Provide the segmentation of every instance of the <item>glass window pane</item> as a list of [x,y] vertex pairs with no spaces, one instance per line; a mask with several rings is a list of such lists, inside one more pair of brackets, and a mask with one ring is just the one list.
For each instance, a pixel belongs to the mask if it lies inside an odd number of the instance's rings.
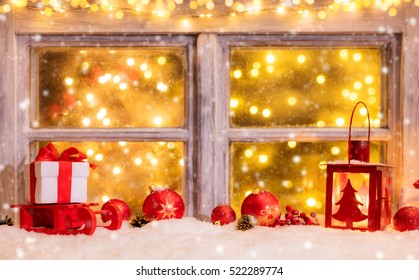
[[[68,148],[73,146],[88,156],[88,161],[97,165],[96,169],[91,169],[88,179],[88,202],[95,202],[102,203],[108,198],[118,198],[123,200],[128,203],[134,213],[141,210],[143,201],[148,194],[150,185],[169,187],[177,191],[181,194],[184,188],[184,144],[181,142],[83,142],[79,143],[61,142],[54,142],[55,147],[59,153]],[[35,145],[36,151],[48,144],[43,142],[39,142]]]
[[[281,127],[292,126],[333,127],[348,126],[348,117],[357,101],[363,101],[367,104],[373,127],[380,127],[386,124],[384,105],[385,98],[382,98],[382,84],[381,75],[386,69],[382,69],[381,50],[377,48],[318,47],[304,48],[286,48],[282,47],[270,48],[233,47],[231,51],[230,72],[230,122],[232,127]],[[366,118],[359,117],[354,118],[354,126],[361,126],[365,124]],[[359,108],[361,115],[365,116],[366,112],[364,108]]]
[[[347,160],[348,142],[303,142],[289,141],[268,143],[262,142],[253,143],[239,142],[233,142],[230,147],[231,157],[230,192],[231,204],[236,212],[240,213],[241,204],[247,193],[256,189],[270,191],[276,195],[280,201],[283,208],[288,204],[301,211],[323,213],[324,209],[326,182],[326,167],[325,162]],[[372,142],[370,152],[370,162],[382,162],[380,155],[384,144]]]
[[110,48],[100,47],[43,47],[37,49],[33,52],[38,77],[37,90],[36,115],[32,121],[32,127],[53,128],[146,127],[184,127],[185,71],[185,57],[183,48],[121,47]]

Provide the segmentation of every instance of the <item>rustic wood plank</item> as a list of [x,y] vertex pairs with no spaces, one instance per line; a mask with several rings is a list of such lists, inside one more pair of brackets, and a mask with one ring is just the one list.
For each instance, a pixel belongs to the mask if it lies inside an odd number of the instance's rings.
[[16,186],[18,186],[16,170],[17,170],[15,154],[16,145],[15,140],[15,132],[16,122],[15,124],[14,98],[13,94],[15,77],[14,76],[14,45],[13,22],[11,13],[4,15],[0,15],[6,19],[0,21],[0,109],[0,196],[0,213],[6,214],[12,217],[17,218],[8,207],[19,202],[19,193]]
[[[419,39],[419,7],[409,4],[405,4],[406,10],[406,31],[403,40],[403,52],[402,83],[403,93],[402,97],[403,103],[403,138],[402,147],[398,148],[403,151],[403,160],[402,164],[403,176],[401,181],[395,182],[396,188],[396,192],[398,195],[401,187],[411,187],[414,182],[419,179],[419,148],[418,144],[419,128]],[[399,196],[395,196],[396,203],[399,203]]]
[[215,171],[216,181],[214,187],[217,193],[217,197],[213,206],[214,207],[220,204],[230,204],[230,151],[230,140],[228,137],[228,131],[230,119],[230,98],[229,94],[230,90],[229,81],[229,76],[230,70],[229,66],[230,60],[230,52],[225,49],[225,47],[217,37],[213,37],[215,53],[214,58],[215,69],[214,76],[215,90],[214,94],[215,110],[216,137],[212,139],[216,144],[215,162],[217,163]]
[[401,61],[403,56],[402,47],[402,35],[398,34],[392,41],[385,58],[382,58],[389,62],[387,66],[389,70],[386,79],[385,89],[391,93],[388,97],[388,109],[388,126],[391,131],[391,139],[388,141],[386,157],[387,163],[394,168],[392,168],[392,184],[391,202],[392,200],[391,210],[393,214],[396,212],[399,206],[400,188],[403,170],[402,165],[403,131],[403,124],[402,120],[403,110],[403,103],[402,94],[403,90],[401,87],[402,82],[401,79]]
[[158,139],[161,141],[186,141],[189,137],[189,132],[185,129],[180,129],[164,128],[160,129],[152,128],[147,129],[111,129],[107,130],[103,129],[72,129],[68,130],[64,129],[30,129],[25,132],[24,135],[30,141],[76,141],[117,141],[114,139],[125,139],[129,141],[150,141]]
[[253,14],[239,13],[234,17],[222,11],[214,13],[213,18],[199,17],[194,14],[173,13],[171,17],[165,18],[149,15],[137,15],[127,12],[124,18],[120,20],[103,13],[88,13],[78,10],[61,14],[57,14],[50,17],[45,16],[34,10],[23,9],[16,12],[16,33],[21,34],[43,33],[48,34],[62,34],[63,30],[69,34],[91,34],[95,33],[104,34],[120,33],[124,34],[133,33],[139,34],[162,33],[198,33],[202,32],[229,33],[255,32],[260,33],[286,33],[291,34],[309,32],[322,32],[327,33],[340,32],[371,32],[375,33],[402,32],[404,27],[403,9],[394,17],[389,16],[388,12],[377,9],[360,9],[355,12],[346,12],[341,10],[330,14],[325,20],[318,19],[316,10],[308,16],[303,16],[293,9],[282,15],[275,10],[264,10]]
[[196,114],[199,116],[197,129],[197,135],[195,139],[199,153],[197,155],[197,172],[199,175],[196,180],[196,185],[201,187],[196,188],[196,211],[197,217],[203,219],[208,216],[208,213],[213,205],[216,197],[215,190],[212,186],[215,186],[215,177],[214,170],[215,166],[214,157],[214,153],[216,148],[212,139],[215,125],[214,120],[214,105],[215,107],[213,92],[214,94],[214,80],[213,78],[215,65],[213,59],[214,51],[213,44],[214,40],[213,35],[206,34],[202,34],[198,37],[197,44],[197,107]]
[[213,34],[201,34],[198,38],[197,48],[198,82],[197,97],[198,101],[197,108],[198,119],[196,140],[198,149],[197,154],[197,170],[198,174],[196,186],[198,192],[197,197],[197,217],[204,219],[208,219],[212,210],[217,204],[228,203],[228,177],[226,173],[228,169],[227,161],[228,141],[225,133],[226,127],[222,117],[226,112],[223,106],[225,103],[225,94],[221,85],[226,79],[220,71],[219,54],[217,36]]
[[[187,206],[185,215],[191,216],[195,216],[196,204],[195,190],[196,166],[195,149],[196,151],[194,140],[196,135],[195,128],[195,123],[196,117],[195,110],[196,106],[195,95],[195,65],[196,51],[195,47],[196,41],[196,36],[188,37],[188,44],[185,48],[185,62],[184,77],[186,77],[185,86],[185,127],[184,131],[185,141],[184,155],[185,165],[185,183],[183,193],[184,198],[187,202]],[[178,131],[177,134],[181,134]]]
[[6,68],[6,63],[4,55],[6,52],[6,42],[3,38],[6,38],[8,24],[6,21],[8,15],[0,15],[3,20],[0,21],[0,37],[3,40],[0,40],[0,55],[1,53],[0,62],[0,134],[1,138],[0,155],[0,206],[2,206],[0,209],[0,213],[3,213],[7,195],[6,193],[8,188],[7,187],[9,184],[6,179],[7,175],[6,166],[7,161],[6,156],[6,144],[5,140],[6,130],[6,105],[5,107],[6,99],[6,95],[7,89],[5,84],[6,78],[4,72]]
[[[323,139],[327,141],[344,141],[348,139],[349,132],[347,128],[320,128],[288,127],[286,128],[251,128],[233,129],[229,130],[228,134],[231,141],[285,141],[294,140],[303,142],[318,141],[319,139]],[[392,140],[393,135],[392,132],[386,129],[371,128],[371,141],[387,141]],[[356,140],[357,139],[361,140],[366,138],[368,131],[364,129],[353,128],[352,131],[352,139]]]

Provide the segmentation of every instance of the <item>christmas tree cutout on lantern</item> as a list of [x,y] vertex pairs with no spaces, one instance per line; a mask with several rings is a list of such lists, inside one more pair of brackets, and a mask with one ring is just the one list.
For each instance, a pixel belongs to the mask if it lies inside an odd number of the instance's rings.
[[342,191],[342,198],[334,205],[340,205],[338,210],[334,215],[333,213],[333,218],[346,223],[346,227],[351,228],[353,227],[353,222],[359,222],[364,220],[368,218],[368,216],[362,213],[358,206],[359,205],[363,206],[363,204],[357,199],[355,194],[357,191],[353,188],[349,178],[345,187]]

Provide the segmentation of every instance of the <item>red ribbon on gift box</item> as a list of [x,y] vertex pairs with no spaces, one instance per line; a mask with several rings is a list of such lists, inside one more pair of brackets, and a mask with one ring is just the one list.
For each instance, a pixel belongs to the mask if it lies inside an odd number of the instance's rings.
[[[74,147],[71,147],[65,150],[59,156],[59,154],[55,147],[52,143],[48,143],[46,147],[42,147],[39,151],[35,161],[59,161],[80,162],[84,162],[87,158],[87,156]],[[90,167],[94,169],[96,165],[89,163]]]
[[[74,147],[71,147],[63,151],[60,155],[52,143],[48,143],[46,147],[42,147],[39,151],[35,161],[30,164],[30,198],[31,202],[35,202],[35,190],[36,186],[35,167],[35,162],[46,161],[55,161],[59,162],[58,185],[58,192],[57,203],[66,203],[70,202],[71,198],[72,165],[72,162],[85,162],[87,156]],[[94,169],[96,165],[89,163],[89,166]]]

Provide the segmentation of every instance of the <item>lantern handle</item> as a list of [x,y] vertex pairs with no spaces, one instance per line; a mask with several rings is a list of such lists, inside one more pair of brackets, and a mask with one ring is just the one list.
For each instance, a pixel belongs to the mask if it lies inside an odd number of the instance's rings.
[[[355,110],[358,105],[361,104],[365,107],[367,111],[368,123],[368,142],[370,142],[370,135],[371,131],[370,122],[370,118],[368,108],[366,104],[364,102],[360,101],[358,102],[357,102],[352,111],[349,128],[349,140],[348,142],[349,146],[347,147],[350,147],[351,143],[351,138],[352,122]],[[350,165],[350,161],[351,157],[350,149],[348,149],[348,165]]]

